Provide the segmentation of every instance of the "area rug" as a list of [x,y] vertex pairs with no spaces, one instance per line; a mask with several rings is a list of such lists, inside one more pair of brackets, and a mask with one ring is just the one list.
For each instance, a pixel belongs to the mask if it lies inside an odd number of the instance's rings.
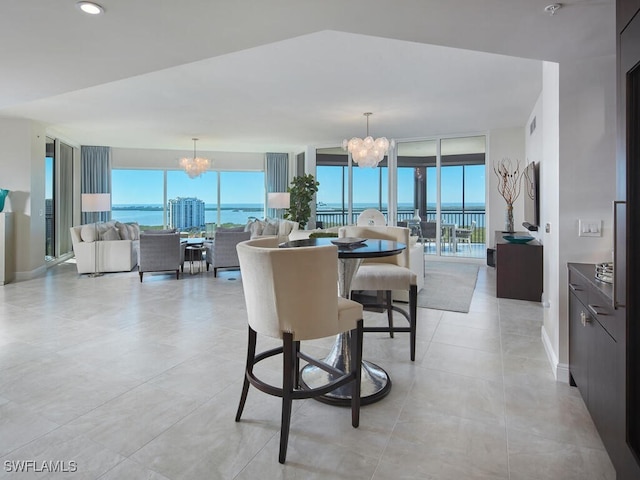
[[476,283],[479,269],[477,265],[464,263],[450,262],[435,262],[427,261],[425,265],[425,284],[423,289],[419,292],[417,304],[420,307],[441,310],[468,313]]

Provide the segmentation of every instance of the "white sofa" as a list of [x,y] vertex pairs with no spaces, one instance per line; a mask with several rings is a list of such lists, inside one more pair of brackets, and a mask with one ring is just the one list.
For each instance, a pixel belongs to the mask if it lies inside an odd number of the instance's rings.
[[264,220],[252,220],[248,222],[244,228],[244,232],[251,232],[251,239],[257,238],[263,236],[277,236],[279,242],[285,242],[289,240],[291,233],[299,230],[299,226],[298,222],[280,219],[270,219],[268,218]]
[[[130,271],[138,265],[139,228],[137,224],[124,224],[119,222],[111,221],[97,224],[97,230],[94,223],[71,227],[70,230],[78,274],[98,272],[113,272]],[[98,258],[98,269],[95,265],[96,259],[96,246]],[[96,232],[98,237],[96,242]]]

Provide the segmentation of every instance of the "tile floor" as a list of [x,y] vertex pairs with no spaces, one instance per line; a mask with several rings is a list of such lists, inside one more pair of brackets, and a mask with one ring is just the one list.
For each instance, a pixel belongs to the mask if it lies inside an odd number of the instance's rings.
[[[417,362],[410,362],[407,335],[366,334],[364,356],[387,369],[394,383],[386,399],[362,408],[360,429],[351,428],[349,410],[308,400],[295,403],[286,466],[277,462],[280,402],[252,388],[241,423],[233,422],[240,392],[246,341],[245,313],[239,272],[227,271],[214,278],[211,272],[188,276],[176,282],[170,275],[146,275],[142,285],[136,272],[109,274],[99,278],[79,277],[72,262],[51,268],[43,278],[0,286],[0,478],[147,479],[429,479],[433,480],[492,479],[532,480],[613,479],[616,475],[577,390],[554,381],[540,339],[542,308],[535,303],[495,299],[495,271],[482,265],[469,314],[419,309]],[[41,471],[45,462],[60,461],[59,468],[77,465],[76,473],[14,473],[19,461],[33,460]],[[320,355],[329,349],[332,338],[308,345],[308,349]],[[368,321],[377,321],[381,314],[367,313]]]

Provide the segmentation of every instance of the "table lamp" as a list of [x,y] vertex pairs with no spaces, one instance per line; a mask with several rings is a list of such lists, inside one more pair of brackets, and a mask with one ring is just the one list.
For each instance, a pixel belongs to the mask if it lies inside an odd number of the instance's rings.
[[[290,192],[269,192],[267,199],[267,207],[271,209],[277,210],[288,209],[290,206]],[[277,212],[278,218],[282,217],[282,211]]]

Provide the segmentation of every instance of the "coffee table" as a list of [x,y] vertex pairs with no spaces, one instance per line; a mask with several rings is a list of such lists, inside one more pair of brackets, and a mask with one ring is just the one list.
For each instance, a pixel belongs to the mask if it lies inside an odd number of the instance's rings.
[[[351,283],[363,259],[396,255],[406,248],[406,244],[385,240],[370,239],[354,247],[338,246],[339,274],[339,292],[342,297],[349,298]],[[363,359],[361,377],[361,404],[369,404],[378,401],[388,394],[391,388],[391,380],[386,371],[379,366]],[[337,336],[329,355],[325,358],[324,362],[343,372],[347,370],[350,360],[350,332],[345,332]],[[301,371],[301,383],[309,388],[313,388],[330,382],[336,376],[313,365],[307,365]],[[348,385],[332,391],[316,399],[325,403],[336,405],[349,405],[351,401],[351,389]],[[301,247],[331,245],[333,238],[313,238],[286,242],[280,245],[281,248]]]

